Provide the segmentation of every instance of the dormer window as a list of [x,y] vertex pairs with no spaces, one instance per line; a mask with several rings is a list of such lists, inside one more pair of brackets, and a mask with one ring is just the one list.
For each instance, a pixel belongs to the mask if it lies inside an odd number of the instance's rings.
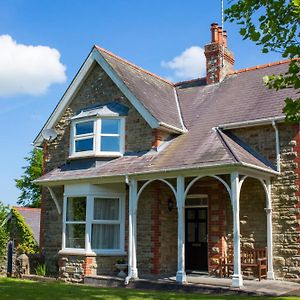
[[128,108],[116,103],[112,103],[96,108],[84,110],[72,118],[71,129],[71,134],[70,157],[95,156],[121,156],[124,152],[125,128],[125,119],[124,112],[128,113]]

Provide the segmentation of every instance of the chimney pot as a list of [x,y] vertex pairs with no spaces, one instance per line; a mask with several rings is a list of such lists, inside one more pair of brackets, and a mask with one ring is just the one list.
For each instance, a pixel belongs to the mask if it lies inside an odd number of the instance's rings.
[[222,27],[219,26],[218,29],[218,43],[221,44],[222,44],[223,38],[222,36],[223,32]]
[[225,30],[223,30],[223,44],[226,49],[227,46],[227,31]]
[[211,43],[219,42],[218,35],[218,23],[212,23],[211,26]]

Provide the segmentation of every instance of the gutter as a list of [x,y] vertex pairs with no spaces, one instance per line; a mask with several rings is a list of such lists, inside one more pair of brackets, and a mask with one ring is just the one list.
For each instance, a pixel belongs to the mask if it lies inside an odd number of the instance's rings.
[[152,174],[163,173],[165,174],[173,172],[191,171],[195,171],[201,169],[210,171],[211,169],[220,168],[225,169],[235,167],[249,167],[269,174],[278,175],[277,171],[245,163],[235,162],[236,163],[220,164],[216,164],[209,166],[204,167],[200,166],[189,168],[181,167],[183,168],[174,168],[157,170],[140,172],[134,172],[120,175],[116,176],[96,176],[85,178],[77,178],[75,177],[67,179],[60,179],[56,181],[46,181],[34,180],[33,182],[37,184],[42,186],[46,186],[50,183],[51,186],[54,186],[58,184],[64,184],[71,181],[78,181],[97,180],[101,179],[113,178],[117,179],[119,178],[122,180],[116,180],[119,182],[126,182],[126,177]]
[[260,125],[267,125],[272,124],[273,121],[282,122],[285,120],[285,116],[279,116],[277,117],[273,117],[258,119],[251,120],[239,122],[227,123],[219,125],[218,127],[225,130],[228,129],[233,129],[249,127]]
[[158,123],[160,127],[163,127],[167,129],[172,131],[173,132],[182,133],[186,133],[187,131],[187,129],[181,129],[177,127],[167,124],[164,122],[160,122]]

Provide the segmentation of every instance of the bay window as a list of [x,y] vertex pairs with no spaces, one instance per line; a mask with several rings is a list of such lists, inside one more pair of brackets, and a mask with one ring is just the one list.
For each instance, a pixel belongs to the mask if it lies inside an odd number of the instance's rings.
[[108,197],[96,195],[89,195],[86,197],[65,197],[64,204],[64,221],[63,244],[63,250],[82,251],[92,251],[96,253],[108,253],[124,252],[124,247],[125,205],[123,196],[118,196]]
[[125,119],[118,117],[107,117],[103,118],[98,118],[85,120],[73,121],[71,131],[71,139],[70,156],[73,157],[93,155],[104,156],[119,156],[124,153]]

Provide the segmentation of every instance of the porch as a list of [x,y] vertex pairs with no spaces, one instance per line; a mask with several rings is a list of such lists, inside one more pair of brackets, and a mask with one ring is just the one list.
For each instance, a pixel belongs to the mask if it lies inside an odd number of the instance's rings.
[[[234,288],[231,284],[231,279],[227,278],[210,277],[210,276],[195,274],[187,275],[188,284],[183,285],[176,282],[176,276],[151,276],[132,281],[130,283],[126,288],[132,288],[146,290],[157,290],[179,292],[183,292],[200,293],[210,295],[220,294],[225,295],[256,296],[282,296],[286,295],[291,296],[300,296],[300,287],[299,283],[283,281],[274,281],[266,280],[262,281],[252,280],[244,280],[244,285],[240,288]],[[121,278],[106,276],[86,276],[84,280],[84,284],[106,287],[124,287],[124,282]]]
[[[146,277],[145,270],[153,274],[162,274],[174,271],[175,279],[178,284],[191,283],[194,277],[187,276],[187,271],[205,271],[209,275],[218,276],[220,256],[227,255],[227,251],[232,251],[234,257],[232,279],[223,279],[233,287],[240,288],[244,286],[241,264],[241,247],[265,247],[267,254],[267,279],[274,280],[272,238],[272,207],[270,175],[263,172],[250,170],[228,172],[198,173],[173,177],[166,176],[162,177],[135,178],[130,176],[126,178],[129,190],[128,241],[128,275],[125,280],[126,285],[132,280]],[[155,191],[160,194],[160,200],[151,204],[147,199],[147,193],[151,193],[150,186],[160,181],[160,189]],[[159,203],[163,203],[165,212],[169,210],[169,215],[160,216],[162,209]],[[149,228],[144,211],[152,221]],[[151,264],[144,259],[148,252],[149,262],[151,256]],[[242,195],[247,185],[248,195]],[[208,280],[215,280],[214,276]],[[161,219],[163,223],[158,226]],[[166,228],[171,233],[167,234]]]

